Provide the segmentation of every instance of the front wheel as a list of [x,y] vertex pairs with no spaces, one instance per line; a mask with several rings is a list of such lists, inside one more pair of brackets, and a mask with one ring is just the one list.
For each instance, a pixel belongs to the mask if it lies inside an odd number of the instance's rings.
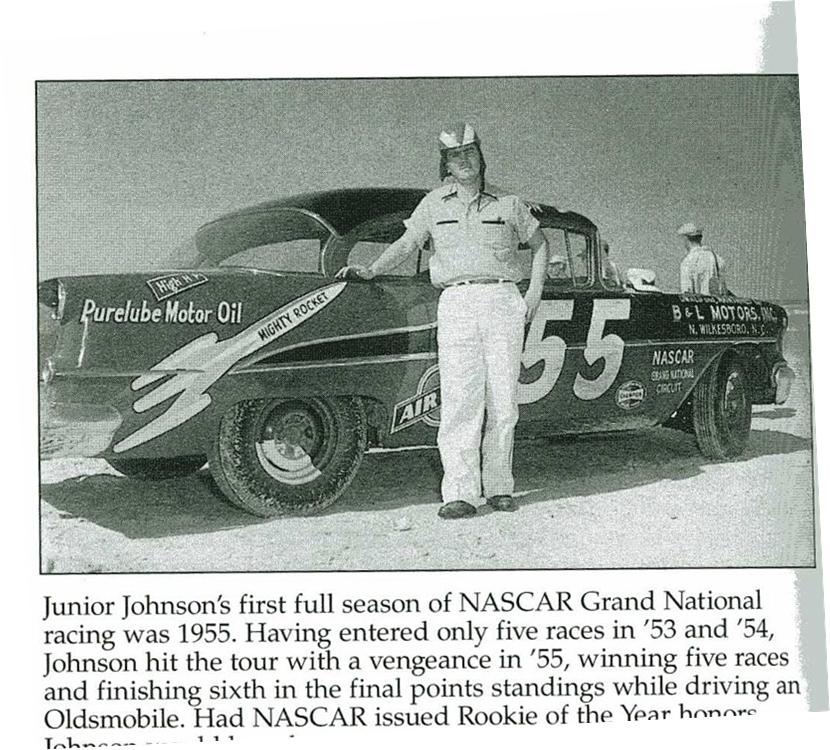
[[736,457],[742,453],[747,443],[751,428],[752,406],[746,374],[737,358],[726,355],[708,369],[696,386],[693,397],[693,423],[698,446],[703,454],[709,458],[721,460]]
[[332,399],[314,398],[243,401],[232,407],[223,417],[210,446],[209,465],[213,477],[230,502],[248,512],[261,517],[314,514],[334,503],[346,489],[357,471],[367,444],[367,422],[363,402],[354,396]]

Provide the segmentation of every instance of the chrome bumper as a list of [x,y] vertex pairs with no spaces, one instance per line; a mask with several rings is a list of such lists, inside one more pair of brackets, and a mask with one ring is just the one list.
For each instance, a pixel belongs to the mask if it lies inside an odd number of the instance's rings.
[[784,362],[780,362],[773,367],[772,374],[772,381],[775,388],[775,404],[784,404],[789,396],[795,377],[794,371]]

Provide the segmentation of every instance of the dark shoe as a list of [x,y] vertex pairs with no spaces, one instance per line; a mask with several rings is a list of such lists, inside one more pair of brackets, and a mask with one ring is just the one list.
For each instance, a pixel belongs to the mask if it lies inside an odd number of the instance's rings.
[[477,512],[475,506],[465,501],[451,501],[453,502],[444,503],[439,510],[438,514],[441,519],[457,519],[475,516]]
[[517,510],[517,505],[513,497],[509,495],[497,495],[486,499],[486,501],[488,506],[497,511],[511,512]]

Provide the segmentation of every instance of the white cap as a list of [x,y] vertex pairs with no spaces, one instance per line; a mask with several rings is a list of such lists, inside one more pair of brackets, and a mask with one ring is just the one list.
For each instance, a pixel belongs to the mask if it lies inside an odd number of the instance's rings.
[[473,126],[470,123],[463,122],[456,123],[443,129],[438,138],[441,150],[452,149],[475,143],[480,145],[480,140]]
[[703,234],[702,230],[699,226],[692,222],[686,222],[677,229],[677,234],[683,236],[698,236]]

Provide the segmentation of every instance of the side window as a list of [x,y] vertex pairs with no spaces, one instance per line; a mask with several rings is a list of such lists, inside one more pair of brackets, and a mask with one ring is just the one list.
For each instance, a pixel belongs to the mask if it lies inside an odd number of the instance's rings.
[[[402,235],[405,229],[403,221],[409,213],[397,215],[393,214],[365,223],[348,235],[348,241],[351,245],[345,262],[350,265],[370,265],[382,254],[385,249]],[[423,248],[421,251],[413,253],[398,266],[390,271],[386,275],[393,276],[410,277],[427,268],[426,252]]]
[[[359,241],[350,249],[347,262],[350,266],[357,264],[367,266],[374,262],[392,242]],[[404,260],[402,264],[389,271],[386,275],[393,276],[414,276],[418,271],[418,259],[419,253],[414,253]]]
[[242,266],[277,271],[294,271],[319,273],[321,269],[321,248],[333,238],[331,230],[314,215],[297,208],[283,207],[252,209],[228,216],[207,224],[197,231],[195,241],[202,267],[214,267],[218,265]]
[[589,275],[589,255],[588,238],[584,235],[576,233],[566,232],[565,236],[569,249],[572,265],[574,280],[576,286],[581,286],[587,284]]
[[552,228],[543,228],[543,233],[548,241],[549,251],[547,274],[547,278],[554,281],[560,281],[564,282],[570,279],[570,265],[565,238],[564,230]]
[[548,240],[549,248],[549,261],[547,271],[547,279],[556,286],[569,287],[587,286],[589,279],[589,246],[587,236],[574,232],[570,232],[557,228],[543,228],[543,232]]
[[315,273],[319,271],[319,260],[321,243],[319,239],[296,239],[283,242],[277,242],[244,249],[220,261],[219,266],[238,266],[275,271],[290,271]]

